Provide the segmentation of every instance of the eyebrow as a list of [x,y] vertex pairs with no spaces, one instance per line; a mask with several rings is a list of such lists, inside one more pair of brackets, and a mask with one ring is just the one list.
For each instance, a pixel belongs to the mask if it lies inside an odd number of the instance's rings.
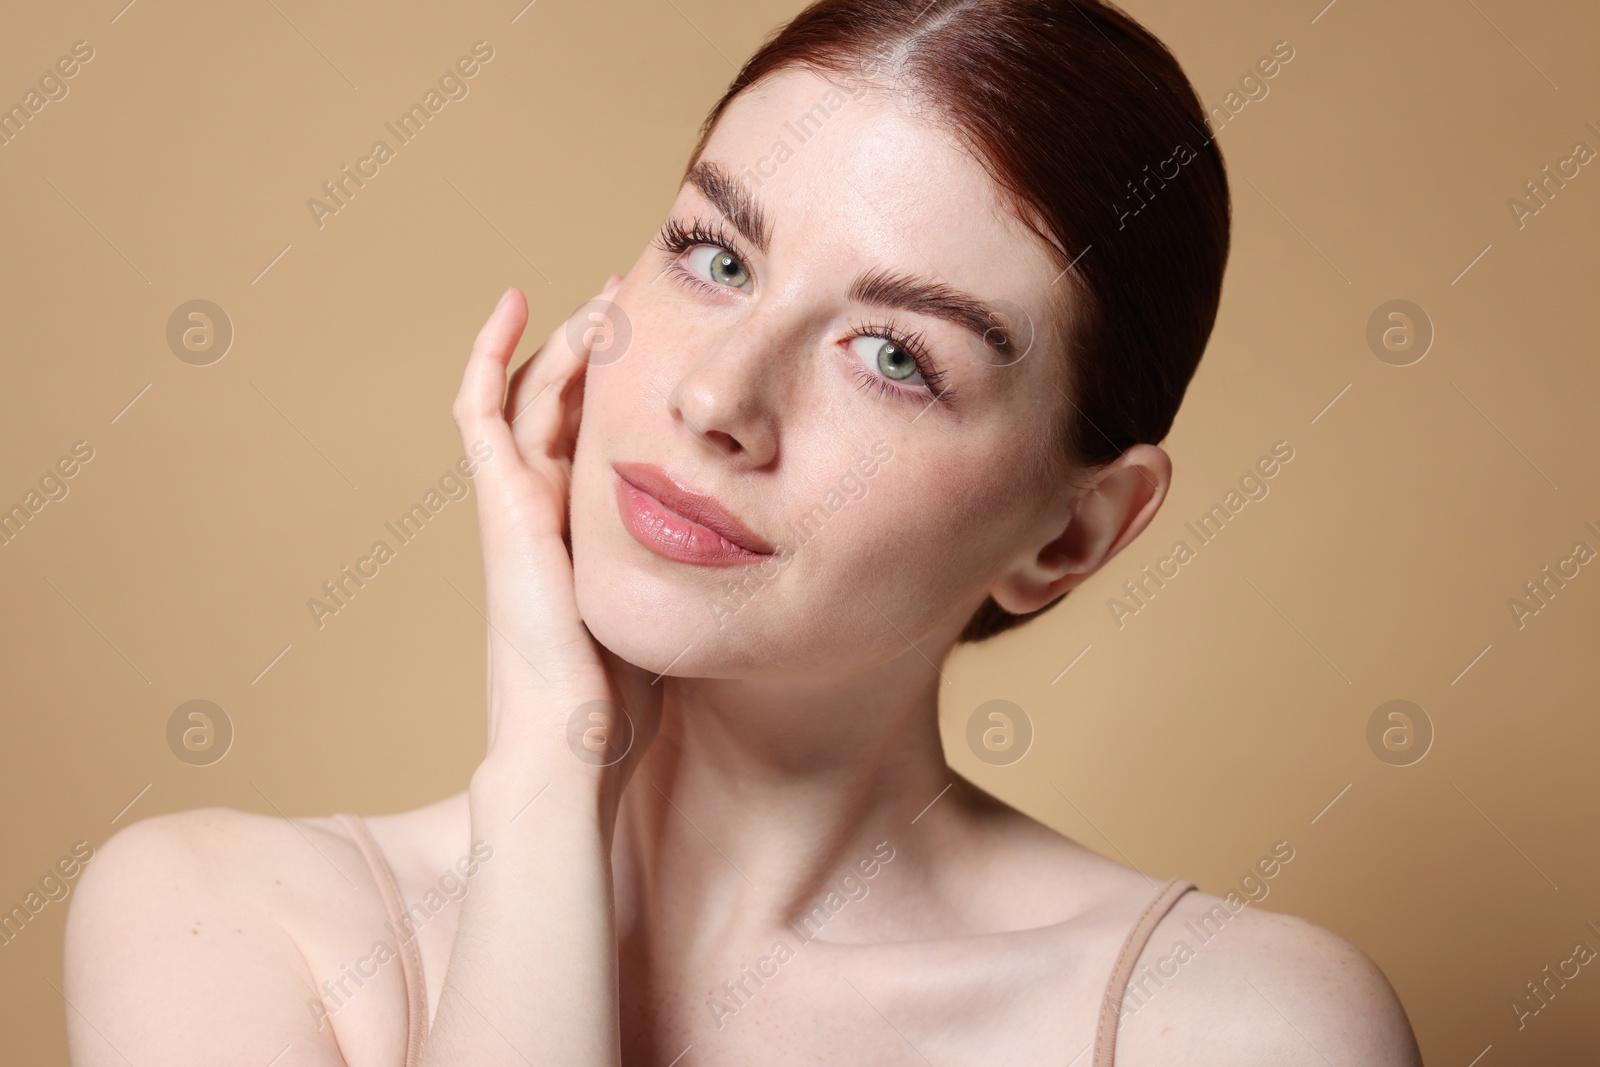
[[[858,274],[849,287],[848,298],[860,303],[903,310],[947,320],[976,335],[984,344],[1000,354],[1010,354],[1011,336],[995,307],[975,296],[941,283],[877,268]],[[701,160],[687,172],[683,183],[694,186],[759,252],[768,253],[771,231],[761,208],[749,191],[716,162]]]
[[859,274],[851,284],[848,295],[851,300],[871,305],[894,308],[944,319],[972,332],[989,348],[1003,355],[1009,354],[1011,342],[1010,335],[997,311],[987,302],[938,282],[895,273],[882,267]]
[[692,185],[753,245],[765,255],[768,251],[771,233],[761,209],[747,190],[730,176],[727,171],[714,162],[701,160],[686,175],[683,183]]

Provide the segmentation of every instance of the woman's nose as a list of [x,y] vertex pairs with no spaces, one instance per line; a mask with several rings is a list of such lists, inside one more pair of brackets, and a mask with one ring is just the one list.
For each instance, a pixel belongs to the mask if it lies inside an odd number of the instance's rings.
[[758,469],[774,459],[777,449],[777,408],[785,385],[782,361],[772,356],[780,342],[768,331],[759,341],[748,320],[691,363],[678,379],[667,399],[670,413],[699,438],[746,469]]

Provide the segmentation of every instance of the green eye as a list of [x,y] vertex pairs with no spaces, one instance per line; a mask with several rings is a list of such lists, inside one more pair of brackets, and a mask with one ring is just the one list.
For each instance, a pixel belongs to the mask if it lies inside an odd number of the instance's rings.
[[915,361],[908,352],[891,341],[880,338],[871,338],[879,343],[875,356],[876,366],[886,376],[897,381],[906,379],[917,373],[917,367]]
[[714,256],[712,260],[712,277],[716,280],[734,287],[742,286],[748,279],[748,273],[738,259],[725,251]]
[[750,281],[749,273],[740,260],[727,250],[711,245],[701,245],[691,251],[688,258],[691,267],[715,282],[738,289]]
[[864,370],[880,381],[885,379],[910,385],[927,384],[920,373],[916,360],[908,349],[887,338],[865,333],[859,334],[850,341],[849,348]]

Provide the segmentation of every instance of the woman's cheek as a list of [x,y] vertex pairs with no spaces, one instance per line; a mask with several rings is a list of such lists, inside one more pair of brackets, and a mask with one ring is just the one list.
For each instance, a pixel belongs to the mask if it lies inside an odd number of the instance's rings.
[[853,471],[862,488],[858,499],[852,500],[845,494],[849,484],[834,487],[845,502],[834,522],[839,526],[834,544],[846,548],[848,578],[854,583],[889,591],[897,599],[915,597],[932,582],[934,576],[960,560],[959,531],[951,529],[948,507],[936,483],[919,475],[909,454],[904,449],[896,451],[886,463],[879,464],[871,478],[861,477],[859,468]]

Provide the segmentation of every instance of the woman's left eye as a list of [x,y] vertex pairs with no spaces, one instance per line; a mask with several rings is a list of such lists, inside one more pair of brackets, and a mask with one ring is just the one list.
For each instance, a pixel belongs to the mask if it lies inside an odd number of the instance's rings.
[[740,289],[751,279],[749,273],[740,259],[726,249],[713,245],[701,244],[690,250],[686,258],[691,268],[697,273],[717,283]]
[[915,385],[923,383],[916,360],[907,349],[887,338],[871,335],[863,335],[855,338],[850,342],[851,349],[869,369],[893,381]]

